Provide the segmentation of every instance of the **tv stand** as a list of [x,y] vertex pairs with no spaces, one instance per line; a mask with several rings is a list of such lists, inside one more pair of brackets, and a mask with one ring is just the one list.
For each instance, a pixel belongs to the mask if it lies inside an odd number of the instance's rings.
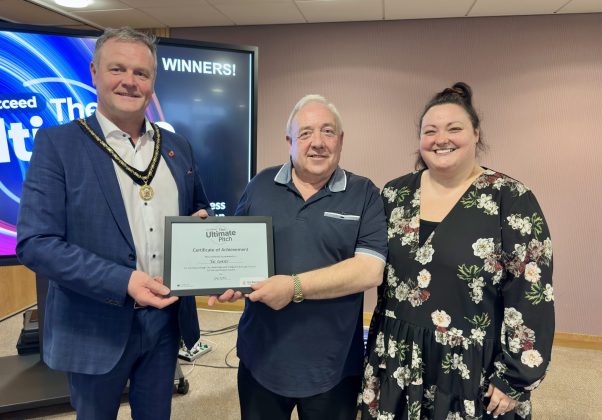
[[0,397],[0,414],[15,411],[61,404],[69,402],[69,390],[67,376],[64,372],[51,370],[41,359],[39,354],[6,356],[0,358]]
[[[19,355],[0,357],[0,409],[0,413],[4,413],[33,408],[50,406],[69,402],[69,392],[68,381],[66,373],[50,369],[42,360],[42,352],[38,354]],[[42,349],[43,341],[43,327],[45,302],[49,281],[36,275],[36,289],[38,308],[38,325],[40,349]]]

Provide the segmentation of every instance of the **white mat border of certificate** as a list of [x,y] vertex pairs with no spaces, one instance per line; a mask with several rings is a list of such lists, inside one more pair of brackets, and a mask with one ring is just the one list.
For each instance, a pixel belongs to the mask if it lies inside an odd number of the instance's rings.
[[[272,218],[261,216],[232,216],[200,218],[195,216],[174,216],[165,218],[164,271],[164,284],[171,289],[170,295],[180,296],[221,294],[230,288],[247,294],[252,291],[250,284],[273,275],[274,271]],[[258,266],[250,270],[252,275],[236,276],[236,268],[219,269],[220,264],[228,264],[232,255],[220,257],[221,249],[240,249],[248,247],[248,251],[238,253],[246,261],[236,261],[243,265],[252,259],[252,264]],[[237,232],[251,230],[260,237],[230,238],[225,227],[235,224]],[[214,237],[194,238],[194,233],[205,233],[211,231],[224,233]],[[230,244],[235,238],[235,248],[228,248]],[[233,252],[222,251],[226,254],[233,254]],[[235,275],[233,279],[227,279],[231,275]],[[222,277],[223,281],[215,279]],[[213,251],[213,258],[209,255]],[[189,264],[185,268],[182,264]],[[187,270],[191,274],[184,274]],[[201,263],[198,259],[204,259]]]

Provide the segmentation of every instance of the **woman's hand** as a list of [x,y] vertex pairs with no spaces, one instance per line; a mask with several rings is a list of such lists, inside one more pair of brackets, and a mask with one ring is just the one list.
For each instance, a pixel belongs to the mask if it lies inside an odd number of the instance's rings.
[[497,388],[493,385],[489,383],[489,387],[485,396],[490,398],[489,404],[486,408],[487,414],[493,413],[493,417],[496,418],[500,415],[503,415],[515,409],[518,401],[511,398]]

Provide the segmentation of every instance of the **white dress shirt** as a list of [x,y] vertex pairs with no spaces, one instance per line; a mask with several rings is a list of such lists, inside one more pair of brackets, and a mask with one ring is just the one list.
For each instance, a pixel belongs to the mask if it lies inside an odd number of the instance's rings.
[[[139,194],[140,186],[132,180],[128,174],[113,161],[113,165],[117,176],[135,246],[137,261],[137,269],[143,271],[153,277],[158,276],[163,276],[164,246],[164,234],[165,216],[179,216],[178,190],[174,179],[163,157],[161,157],[156,173],[150,184],[154,191],[154,197],[148,201],[144,201]],[[143,171],[147,168],[152,158],[155,144],[153,140],[154,131],[149,121],[145,119],[145,130],[137,140],[134,146],[130,140],[130,136],[97,111],[96,115],[106,141],[126,163],[138,170]]]

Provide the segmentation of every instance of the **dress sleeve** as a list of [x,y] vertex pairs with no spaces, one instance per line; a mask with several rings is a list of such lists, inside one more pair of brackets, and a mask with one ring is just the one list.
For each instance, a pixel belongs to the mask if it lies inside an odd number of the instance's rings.
[[540,207],[534,195],[529,191],[525,191],[519,197],[510,197],[511,205],[501,209],[502,256],[501,260],[505,270],[505,276],[500,284],[504,305],[504,316],[501,328],[501,352],[496,356],[495,371],[491,378],[491,383],[512,398],[523,401],[528,398],[530,391],[536,388],[544,377],[550,361],[554,330],[554,298],[552,284],[552,247],[549,230]]

